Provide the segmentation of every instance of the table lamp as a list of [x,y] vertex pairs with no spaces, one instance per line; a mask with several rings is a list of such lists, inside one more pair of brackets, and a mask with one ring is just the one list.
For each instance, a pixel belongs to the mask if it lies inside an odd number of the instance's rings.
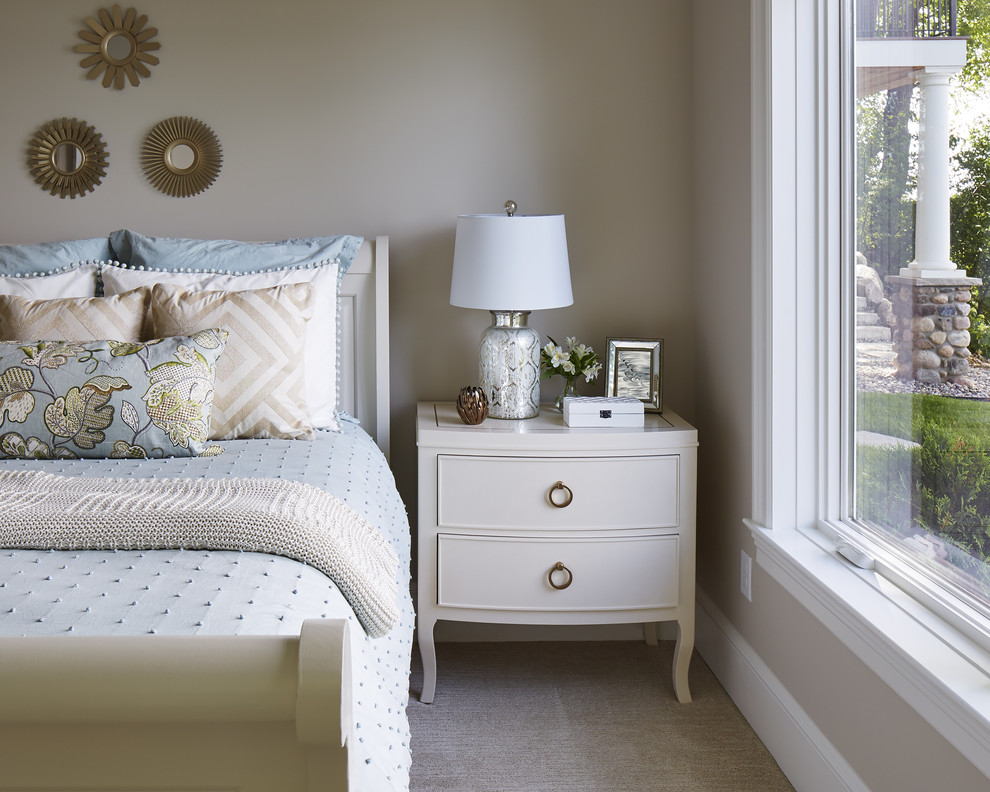
[[490,310],[493,322],[482,334],[480,346],[480,384],[489,399],[489,416],[493,418],[522,419],[538,416],[540,400],[540,335],[526,324],[530,311],[567,306],[573,303],[563,215],[517,215],[515,202],[507,201],[505,214],[463,215],[457,218],[450,301],[455,306]]

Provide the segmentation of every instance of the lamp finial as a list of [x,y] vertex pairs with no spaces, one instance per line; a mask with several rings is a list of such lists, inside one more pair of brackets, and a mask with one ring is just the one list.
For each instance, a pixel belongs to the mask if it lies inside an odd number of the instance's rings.
[[517,205],[515,201],[511,200],[505,201],[504,207],[506,211],[508,217],[513,217],[517,209]]

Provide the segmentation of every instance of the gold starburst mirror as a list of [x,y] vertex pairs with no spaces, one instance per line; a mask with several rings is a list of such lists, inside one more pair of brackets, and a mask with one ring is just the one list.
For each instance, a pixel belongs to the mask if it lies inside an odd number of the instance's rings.
[[74,118],[62,118],[43,124],[34,133],[28,146],[28,166],[35,181],[54,196],[74,198],[94,190],[106,174],[108,156],[102,136],[90,125]]
[[206,124],[193,118],[176,116],[162,121],[153,127],[144,142],[140,161],[145,174],[154,187],[167,194],[176,197],[185,197],[197,194],[209,188],[218,176],[222,161],[222,149],[216,136]]
[[102,86],[122,90],[125,86],[125,76],[132,86],[138,86],[141,77],[150,77],[149,65],[157,65],[160,60],[149,52],[160,48],[160,43],[152,40],[157,34],[157,28],[146,27],[147,15],[138,16],[133,7],[122,13],[120,5],[115,5],[110,9],[100,8],[96,18],[90,17],[85,20],[90,29],[78,31],[78,36],[87,42],[76,46],[75,51],[89,55],[80,62],[81,67],[88,69],[87,78],[96,79],[102,74]]

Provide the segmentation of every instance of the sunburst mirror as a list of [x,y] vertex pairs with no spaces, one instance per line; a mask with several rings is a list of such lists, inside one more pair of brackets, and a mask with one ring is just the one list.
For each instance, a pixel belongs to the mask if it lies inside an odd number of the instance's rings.
[[153,128],[144,141],[141,157],[141,163],[145,174],[154,187],[167,194],[176,197],[185,197],[197,194],[209,188],[218,176],[222,161],[222,149],[216,136],[207,124],[192,118],[175,116],[160,122]]
[[160,49],[160,43],[152,40],[157,34],[157,28],[146,27],[147,15],[138,16],[133,7],[122,13],[120,5],[115,5],[110,9],[100,8],[96,18],[90,17],[85,20],[90,29],[78,31],[78,35],[87,43],[76,45],[75,51],[89,55],[80,62],[81,66],[89,70],[86,76],[90,79],[96,79],[102,74],[102,86],[122,90],[125,86],[125,76],[132,86],[138,86],[141,77],[150,77],[149,65],[157,65],[160,60],[149,52]]
[[61,118],[41,125],[33,134],[28,147],[28,166],[35,181],[54,196],[74,198],[94,190],[106,174],[108,156],[102,136],[90,125],[74,118]]

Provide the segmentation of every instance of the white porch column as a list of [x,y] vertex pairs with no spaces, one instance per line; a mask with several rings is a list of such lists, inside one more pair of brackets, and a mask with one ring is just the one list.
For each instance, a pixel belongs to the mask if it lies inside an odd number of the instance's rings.
[[901,276],[916,278],[943,278],[966,277],[965,271],[959,270],[950,259],[950,180],[949,111],[949,78],[958,68],[927,67],[919,73],[921,113],[915,235],[915,260],[900,272]]

